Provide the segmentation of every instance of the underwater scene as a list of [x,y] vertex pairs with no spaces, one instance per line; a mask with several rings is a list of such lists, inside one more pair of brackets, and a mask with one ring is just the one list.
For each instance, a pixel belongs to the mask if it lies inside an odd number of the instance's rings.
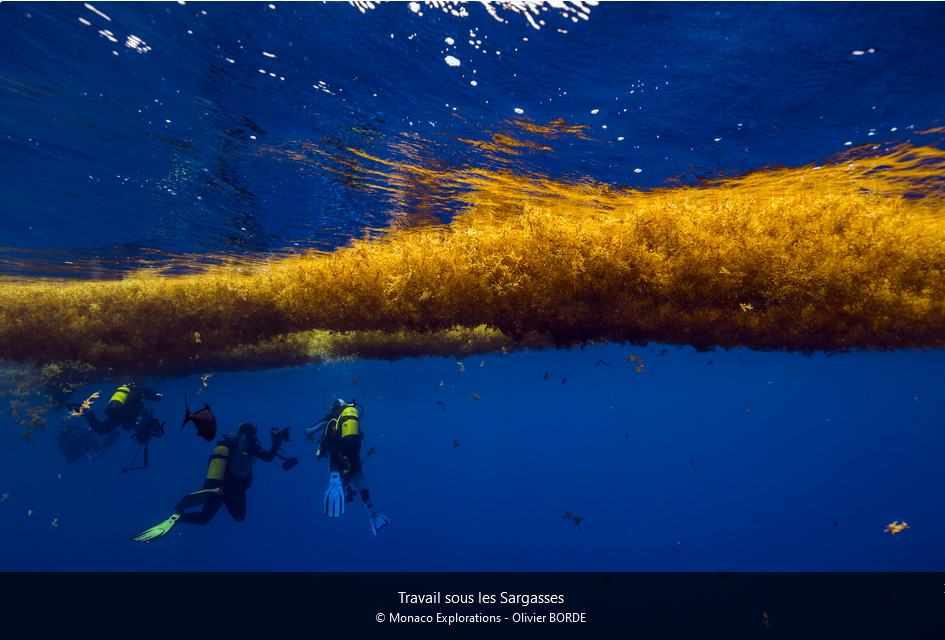
[[0,570],[9,571],[547,572],[945,571],[945,106],[945,9],[941,3],[336,2],[179,2],[2,2],[0,56]]

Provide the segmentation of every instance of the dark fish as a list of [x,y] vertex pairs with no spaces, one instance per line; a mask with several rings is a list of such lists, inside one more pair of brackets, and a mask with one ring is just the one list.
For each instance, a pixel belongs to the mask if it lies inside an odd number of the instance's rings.
[[208,441],[212,441],[215,437],[217,429],[217,425],[215,417],[207,404],[203,408],[192,414],[187,406],[186,395],[185,393],[185,408],[186,412],[184,421],[181,430],[185,427],[188,421],[192,421],[197,429],[197,435],[202,437]]
[[145,426],[148,430],[155,433],[160,432],[161,435],[165,435],[164,428],[164,424],[167,422],[160,422],[155,418],[153,418],[147,422]]

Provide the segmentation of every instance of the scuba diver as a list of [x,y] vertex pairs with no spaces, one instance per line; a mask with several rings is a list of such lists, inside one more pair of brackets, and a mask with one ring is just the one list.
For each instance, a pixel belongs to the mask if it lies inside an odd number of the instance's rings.
[[[177,522],[204,525],[210,521],[222,505],[226,505],[228,511],[236,522],[243,522],[246,512],[246,492],[253,483],[252,468],[256,458],[268,463],[277,457],[284,459],[283,469],[291,469],[298,461],[294,458],[286,458],[278,453],[281,444],[289,440],[289,429],[271,429],[272,446],[268,451],[262,448],[256,436],[257,429],[252,424],[244,423],[239,426],[238,434],[227,434],[214,450],[209,459],[208,472],[202,490],[188,494],[177,504],[172,515],[164,521],[130,538],[132,540],[150,543],[167,535]],[[201,506],[202,511],[185,513],[186,509]]]
[[110,399],[105,411],[107,418],[103,421],[99,421],[91,408],[83,408],[76,404],[70,404],[66,406],[75,412],[81,411],[96,434],[103,435],[112,431],[119,425],[126,431],[133,429],[138,419],[139,415],[144,409],[144,399],[159,401],[164,397],[151,389],[141,387],[135,382],[130,382],[119,387]]
[[88,453],[93,450],[100,458],[110,448],[119,437],[119,433],[110,433],[106,438],[103,445],[93,438],[97,435],[89,426],[79,425],[72,422],[57,434],[56,438],[60,448],[70,462],[74,462],[83,457],[87,457],[91,460],[95,459]]
[[[316,454],[317,459],[329,457],[330,465],[330,480],[324,498],[325,514],[330,517],[340,517],[344,512],[344,503],[353,501],[354,496],[359,494],[366,508],[372,531],[376,535],[378,530],[392,523],[372,503],[367,483],[363,475],[360,456],[361,444],[364,435],[360,428],[360,420],[364,412],[363,407],[355,402],[347,403],[341,399],[336,399],[332,405],[328,414],[319,422],[305,430],[305,436],[314,441],[316,432],[323,431]],[[352,483],[357,490],[352,489]]]

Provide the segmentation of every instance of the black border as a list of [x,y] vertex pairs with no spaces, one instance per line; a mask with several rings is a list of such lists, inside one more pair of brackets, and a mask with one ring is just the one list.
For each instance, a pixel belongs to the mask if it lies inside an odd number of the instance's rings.
[[[152,637],[172,634],[177,637],[227,633],[229,637],[343,634],[347,637],[414,638],[579,638],[597,636],[637,638],[714,637],[854,637],[917,638],[940,632],[945,621],[945,573],[616,573],[203,573],[111,574],[3,573],[0,618],[5,637],[43,637],[70,632],[93,633],[98,637]],[[390,615],[434,616],[485,614],[504,618],[502,622],[390,622]],[[512,594],[562,595],[565,604],[501,604],[501,592]],[[584,614],[584,622],[513,622],[513,614],[546,615],[552,612]],[[479,593],[496,595],[496,603],[446,604],[446,595],[471,595],[478,601]],[[411,594],[440,594],[440,604],[401,603],[400,591]],[[386,621],[375,621],[380,612]]]

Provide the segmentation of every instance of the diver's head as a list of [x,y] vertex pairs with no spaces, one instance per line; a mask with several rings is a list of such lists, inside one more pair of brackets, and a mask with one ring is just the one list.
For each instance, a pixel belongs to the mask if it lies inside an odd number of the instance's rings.
[[238,429],[238,436],[255,436],[257,432],[256,427],[249,423],[242,423]]
[[339,398],[334,401],[331,406],[330,411],[335,417],[339,416],[346,405],[347,404],[344,400]]

